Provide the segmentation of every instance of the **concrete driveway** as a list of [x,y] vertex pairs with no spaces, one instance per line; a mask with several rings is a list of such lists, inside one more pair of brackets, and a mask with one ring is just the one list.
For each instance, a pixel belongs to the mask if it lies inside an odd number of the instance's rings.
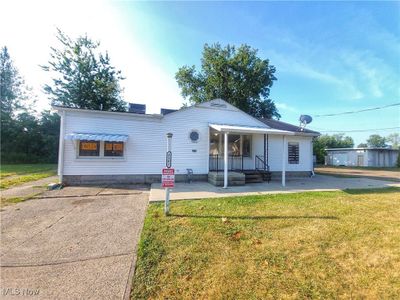
[[[373,188],[396,187],[400,187],[400,184],[392,181],[377,180],[366,178],[347,178],[321,175],[317,175],[311,178],[310,177],[298,178],[288,178],[286,181],[286,186],[282,187],[280,180],[273,180],[269,183],[253,183],[242,186],[231,186],[226,189],[212,185],[207,182],[177,183],[170,193],[170,200],[213,198],[233,196],[259,195],[266,194],[291,193],[313,191],[332,191],[350,189],[364,189]],[[159,183],[153,183],[151,187],[150,197],[150,201],[163,201],[165,198],[165,191]]]
[[143,224],[149,193],[147,188],[134,186],[116,186],[112,187],[72,187],[57,191],[46,192],[39,198],[3,208],[1,212],[1,285],[0,298],[6,297],[15,298],[16,294],[33,296],[42,299],[121,299],[129,297],[130,288],[137,244]]

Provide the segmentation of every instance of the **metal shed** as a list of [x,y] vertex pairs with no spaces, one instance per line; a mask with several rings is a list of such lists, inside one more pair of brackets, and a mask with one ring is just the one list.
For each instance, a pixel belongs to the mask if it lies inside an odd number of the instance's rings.
[[325,149],[327,153],[325,160],[325,165],[342,166],[353,166],[376,167],[396,167],[397,158],[399,154],[399,150],[395,149],[387,148],[328,148],[330,149]]

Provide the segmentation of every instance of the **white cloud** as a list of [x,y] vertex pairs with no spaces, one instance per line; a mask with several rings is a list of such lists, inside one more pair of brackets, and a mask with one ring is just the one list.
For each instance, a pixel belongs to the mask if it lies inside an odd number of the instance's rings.
[[384,95],[385,84],[390,84],[395,76],[387,66],[383,60],[379,59],[370,53],[366,52],[362,53],[353,51],[343,51],[341,56],[344,62],[348,64],[348,66],[354,69],[358,74],[359,80],[365,82],[366,90],[368,90],[371,95],[376,98],[382,98]]
[[285,56],[276,52],[271,51],[271,61],[278,66],[278,69],[282,72],[291,73],[299,76],[317,80],[324,83],[330,84],[336,87],[341,94],[345,95],[346,98],[352,100],[358,100],[364,97],[364,95],[360,89],[355,85],[352,79],[348,76],[335,75],[327,71],[323,71],[319,70],[315,67],[308,63],[304,60],[300,62],[300,60],[296,59],[296,55],[292,54],[291,56]]
[[124,88],[124,99],[129,102],[146,103],[149,112],[159,112],[160,107],[179,108],[183,100],[179,94],[179,89],[172,75],[166,73],[148,52],[142,48],[141,41],[135,37],[120,13],[116,2],[92,1],[68,1],[64,2],[54,1],[2,1],[2,15],[0,19],[0,45],[6,45],[21,74],[39,96],[38,108],[49,108],[49,101],[46,95],[42,93],[42,86],[50,81],[49,73],[42,71],[39,65],[46,64],[49,59],[50,46],[58,46],[55,36],[57,26],[67,34],[73,37],[87,33],[89,37],[101,42],[101,49],[109,52],[112,64],[121,70],[126,79],[121,83]]
[[282,102],[275,102],[276,107],[280,110],[292,112],[298,112],[298,110],[292,106]]

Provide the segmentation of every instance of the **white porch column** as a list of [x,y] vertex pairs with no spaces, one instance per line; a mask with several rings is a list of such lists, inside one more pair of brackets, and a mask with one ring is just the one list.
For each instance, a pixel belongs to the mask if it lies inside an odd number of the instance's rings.
[[283,149],[282,156],[282,186],[285,187],[286,181],[286,170],[287,152],[286,137],[287,136],[283,135],[282,144]]
[[223,188],[227,188],[228,186],[228,132],[225,132],[224,135],[224,184]]

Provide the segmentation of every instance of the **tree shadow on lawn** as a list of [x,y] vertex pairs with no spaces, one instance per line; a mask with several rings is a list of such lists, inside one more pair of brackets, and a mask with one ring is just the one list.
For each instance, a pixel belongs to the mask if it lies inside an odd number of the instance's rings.
[[272,215],[268,216],[239,216],[217,215],[206,215],[186,214],[170,214],[170,216],[175,217],[199,218],[214,218],[219,219],[224,218],[229,219],[250,220],[263,220],[284,219],[320,219],[335,220],[339,220],[339,218],[335,216],[276,216]]
[[347,189],[341,190],[344,192],[348,194],[354,195],[369,194],[378,194],[395,193],[399,193],[400,191],[400,187],[387,187],[383,188],[379,188],[361,189]]

